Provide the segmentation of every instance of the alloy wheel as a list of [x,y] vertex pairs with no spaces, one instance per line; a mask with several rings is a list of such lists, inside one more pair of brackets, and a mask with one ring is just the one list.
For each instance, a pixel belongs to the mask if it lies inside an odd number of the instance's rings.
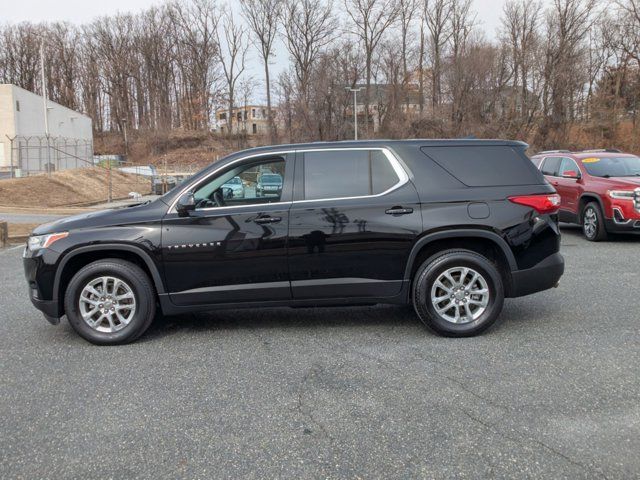
[[79,306],[81,317],[88,326],[99,332],[111,333],[119,331],[126,327],[134,317],[136,310],[136,299],[132,289],[127,283],[117,277],[103,276],[90,280],[82,290],[79,299]]
[[596,236],[598,225],[598,221],[597,214],[594,208],[590,207],[585,210],[583,224],[584,233],[588,238],[592,238]]
[[490,293],[487,281],[479,272],[467,267],[455,267],[447,270],[440,275],[434,283],[431,290],[431,302],[439,316],[450,323],[461,324],[469,323],[478,319],[487,309],[490,298]]

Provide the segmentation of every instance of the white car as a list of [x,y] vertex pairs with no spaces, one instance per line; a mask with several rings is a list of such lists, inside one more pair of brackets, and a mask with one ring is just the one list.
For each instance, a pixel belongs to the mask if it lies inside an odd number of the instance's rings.
[[233,194],[233,198],[244,198],[245,194],[245,188],[243,183],[240,177],[235,176],[223,184],[221,188],[223,189],[227,189],[231,190]]

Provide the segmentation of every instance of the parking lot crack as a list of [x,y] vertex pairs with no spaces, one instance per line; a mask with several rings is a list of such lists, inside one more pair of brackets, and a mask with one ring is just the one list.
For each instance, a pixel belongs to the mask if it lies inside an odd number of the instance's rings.
[[607,476],[599,470],[590,468],[583,464],[574,460],[560,451],[548,445],[542,441],[525,435],[516,429],[514,430],[524,438],[519,438],[506,434],[498,429],[495,424],[486,422],[469,413],[466,409],[460,408],[460,412],[475,423],[504,439],[523,445],[527,442],[533,443],[539,447],[550,452],[576,467],[590,474],[594,474],[600,478],[608,480]]
[[333,445],[334,439],[329,433],[322,422],[317,419],[312,412],[311,408],[306,405],[303,398],[309,382],[314,376],[321,374],[324,370],[321,366],[314,364],[306,372],[301,379],[298,390],[296,409],[302,416],[308,420],[308,422],[316,426],[323,436],[330,440]]

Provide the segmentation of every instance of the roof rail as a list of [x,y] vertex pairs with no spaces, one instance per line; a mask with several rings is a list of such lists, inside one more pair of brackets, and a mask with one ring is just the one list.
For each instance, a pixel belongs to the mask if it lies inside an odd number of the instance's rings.
[[547,150],[545,151],[541,151],[536,153],[535,155],[547,154],[558,153],[571,153],[571,151],[567,150]]
[[622,151],[618,149],[610,148],[608,149],[595,149],[583,150],[579,152],[581,153],[622,153]]

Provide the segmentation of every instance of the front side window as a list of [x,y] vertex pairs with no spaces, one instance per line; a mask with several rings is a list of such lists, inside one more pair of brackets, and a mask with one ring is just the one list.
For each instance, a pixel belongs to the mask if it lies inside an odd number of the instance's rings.
[[580,171],[577,165],[573,159],[569,158],[563,158],[560,167],[558,176],[563,176],[566,172],[571,171],[578,173],[580,173]]
[[586,158],[582,159],[582,164],[590,175],[600,177],[631,177],[640,176],[640,158],[633,156],[627,156],[625,157],[618,157]]
[[236,166],[216,176],[196,188],[194,195],[196,202],[196,210],[207,208],[271,203],[281,201],[283,182],[285,171],[285,162],[283,158],[278,158]]
[[558,172],[560,167],[560,164],[562,159],[558,157],[549,157],[544,160],[542,165],[541,172],[545,175],[554,176],[558,176]]
[[380,194],[388,190],[399,182],[399,177],[386,155],[381,150],[338,150],[330,151],[304,152],[304,199],[317,199],[356,197]]

